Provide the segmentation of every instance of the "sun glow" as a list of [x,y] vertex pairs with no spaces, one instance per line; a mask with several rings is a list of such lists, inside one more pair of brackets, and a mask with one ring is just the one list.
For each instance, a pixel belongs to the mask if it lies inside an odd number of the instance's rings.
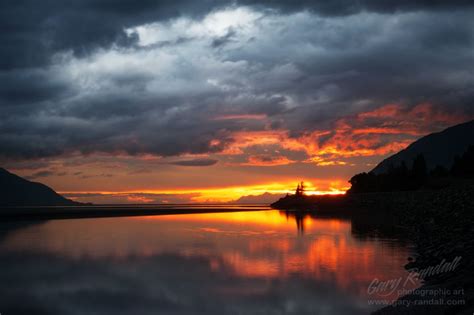
[[[61,192],[61,194],[70,195],[68,194],[80,195],[95,194],[106,195],[123,196],[126,201],[134,203],[153,203],[154,199],[150,197],[154,195],[158,196],[177,195],[189,196],[189,203],[223,203],[235,201],[244,196],[256,196],[268,193],[278,195],[282,195],[288,193],[293,193],[298,183],[297,181],[282,183],[273,183],[245,186],[193,189],[166,189],[162,190],[150,189],[141,190],[119,191],[69,192]],[[305,182],[307,195],[344,194],[349,187],[344,180],[336,180],[334,181],[319,183]],[[77,200],[80,201],[78,196]]]

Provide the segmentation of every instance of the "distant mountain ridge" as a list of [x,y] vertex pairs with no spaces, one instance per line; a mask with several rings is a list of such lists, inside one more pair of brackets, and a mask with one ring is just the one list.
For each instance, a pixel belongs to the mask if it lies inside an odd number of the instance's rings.
[[49,187],[43,184],[29,181],[21,177],[11,173],[0,167],[0,206],[59,206],[82,205],[80,203],[70,200],[60,195]]
[[276,199],[285,196],[285,194],[274,194],[267,192],[264,193],[260,195],[250,195],[242,196],[236,200],[235,200],[229,203],[236,204],[268,204],[272,203]]
[[405,149],[391,156],[384,160],[371,171],[376,174],[382,174],[387,172],[392,167],[398,167],[403,161],[410,168],[413,162],[418,155],[422,154],[426,161],[427,170],[431,170],[438,166],[442,166],[448,169],[452,166],[455,156],[461,156],[467,150],[470,145],[474,145],[474,120],[468,122],[456,125],[448,128],[440,132],[430,134],[419,139],[411,144]]

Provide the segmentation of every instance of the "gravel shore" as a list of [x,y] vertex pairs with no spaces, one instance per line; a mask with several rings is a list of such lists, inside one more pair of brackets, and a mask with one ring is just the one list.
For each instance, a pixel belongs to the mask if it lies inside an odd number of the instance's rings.
[[[419,270],[427,270],[444,262],[451,262],[457,258],[459,262],[454,270],[447,272],[436,272],[423,278],[423,284],[418,292],[400,297],[398,303],[379,310],[374,314],[474,314],[474,186],[473,182],[463,182],[455,186],[435,191],[424,191],[408,193],[398,193],[398,197],[386,203],[388,210],[394,214],[398,223],[406,232],[408,237],[416,245],[416,256],[412,257],[405,267],[409,270],[415,268]],[[410,302],[410,306],[400,305],[402,300]]]

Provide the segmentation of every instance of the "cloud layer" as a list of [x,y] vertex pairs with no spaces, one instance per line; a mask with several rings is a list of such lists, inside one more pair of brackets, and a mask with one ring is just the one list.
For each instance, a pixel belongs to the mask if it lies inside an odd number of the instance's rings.
[[87,156],[99,153],[138,156],[149,155],[162,157],[191,156],[169,162],[177,166],[213,166],[218,160],[245,165],[279,165],[310,161],[320,165],[338,165],[353,152],[360,156],[383,155],[397,150],[418,136],[473,117],[474,75],[472,70],[474,34],[473,9],[468,1],[433,2],[423,1],[320,1],[316,3],[303,1],[241,1],[230,3],[183,1],[122,1],[120,5],[107,1],[71,1],[68,5],[50,1],[41,6],[32,0],[16,4],[2,3],[2,45],[0,59],[0,155],[3,160],[39,159],[77,154]]

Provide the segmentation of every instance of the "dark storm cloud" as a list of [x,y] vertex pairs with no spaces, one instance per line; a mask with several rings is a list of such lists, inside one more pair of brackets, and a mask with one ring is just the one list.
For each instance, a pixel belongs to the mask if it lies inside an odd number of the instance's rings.
[[169,164],[181,166],[210,166],[215,165],[218,161],[214,159],[206,159],[202,158],[204,159],[195,159],[183,160],[172,162],[169,163]]
[[50,61],[51,53],[60,50],[71,50],[78,55],[86,54],[91,50],[98,47],[106,47],[112,44],[127,45],[133,44],[136,38],[124,36],[123,28],[178,16],[183,14],[194,15],[200,15],[219,5],[217,1],[210,0],[197,2],[186,0],[171,1],[165,0],[125,0],[120,2],[107,0],[81,0],[59,1],[52,0],[46,1],[24,0],[22,1],[3,1],[0,5],[0,26],[2,30],[0,37],[2,44],[0,59],[0,69],[11,69],[22,67],[40,66]]
[[383,13],[391,13],[399,11],[437,10],[455,9],[465,7],[470,7],[474,5],[472,1],[466,0],[442,1],[444,0],[322,0],[318,1],[304,0],[289,1],[281,0],[240,0],[239,3],[244,4],[248,4],[260,6],[277,8],[283,11],[288,11],[292,12],[304,9],[311,10],[321,15],[328,16],[337,16],[355,14],[363,11]]
[[55,174],[53,173],[55,172],[47,170],[45,171],[40,171],[35,173],[31,175],[26,177],[26,178],[32,180],[30,179],[35,179],[44,177],[48,177]]
[[[473,10],[469,1],[239,1],[222,11],[229,3],[218,1],[130,1],[42,1],[5,1],[0,4],[0,42],[0,156],[7,159],[41,158],[76,152],[87,154],[98,152],[138,155],[147,153],[164,156],[219,152],[235,141],[233,134],[238,131],[287,130],[293,138],[316,129],[330,128],[341,116],[353,115],[391,103],[400,103],[410,107],[425,102],[432,103],[437,109],[473,116],[474,76],[472,71],[474,40]],[[264,115],[265,120],[251,119],[229,120],[215,119],[221,115]],[[240,8],[241,3],[251,7]]]
[[66,82],[50,77],[50,73],[42,69],[27,69],[21,70],[0,71],[0,82],[3,82],[0,86],[0,106],[13,106],[19,104],[30,104],[50,100],[53,98],[64,96],[71,92],[70,87]]
[[223,1],[211,0],[201,1],[179,0],[175,1],[163,0],[124,0],[119,2],[107,0],[36,1],[32,0],[4,1],[0,5],[0,25],[2,32],[0,39],[3,44],[0,57],[0,69],[36,66],[49,62],[52,51],[72,49],[75,54],[82,55],[97,47],[106,47],[112,44],[129,45],[136,42],[136,37],[126,37],[122,29],[129,27],[183,15],[199,16],[219,7],[232,4],[254,5],[265,8],[276,8],[285,11],[297,11],[308,9],[320,14],[332,16],[354,14],[363,11],[388,13],[397,11],[454,9],[473,6],[473,2],[468,0],[439,1],[425,0],[412,1],[408,0],[376,0],[304,1],[259,0]]

